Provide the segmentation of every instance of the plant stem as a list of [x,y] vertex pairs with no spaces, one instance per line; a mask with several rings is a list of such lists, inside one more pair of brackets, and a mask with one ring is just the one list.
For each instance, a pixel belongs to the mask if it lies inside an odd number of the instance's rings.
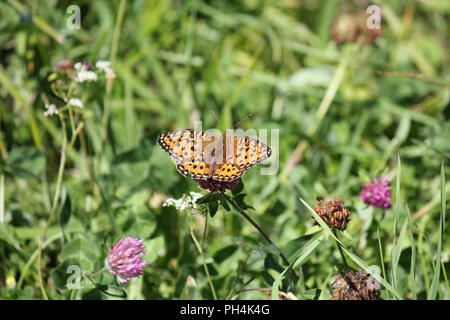
[[63,175],[65,166],[66,156],[67,139],[66,124],[61,114],[60,119],[62,127],[63,133],[63,141],[61,151],[61,155],[59,168],[58,172],[57,183],[55,193],[51,210],[43,235],[43,239],[45,238],[46,234],[51,223],[54,217],[58,203],[58,199],[59,199]]
[[[229,196],[222,192],[222,194],[227,201],[246,219],[255,227],[264,238],[270,245],[275,247],[277,252],[287,266],[291,266],[289,261],[270,238],[264,231],[244,210],[240,208],[236,202],[231,198]],[[294,270],[291,270],[296,280],[298,281],[299,279],[297,275]]]
[[39,238],[38,240],[39,244],[38,251],[38,263],[39,283],[40,289],[44,299],[48,301],[48,297],[46,292],[44,286],[42,275],[41,261],[42,253],[42,243]]
[[60,238],[60,234],[55,234],[47,239],[42,245],[38,247],[28,260],[22,270],[17,284],[17,288],[21,288],[26,275],[29,269],[35,260],[35,259],[39,257],[41,250],[46,248],[49,244]]
[[216,299],[217,301],[217,296],[210,276],[208,268],[207,268],[205,260],[204,255],[202,248],[199,243],[195,236],[192,225],[190,227],[190,233],[193,240],[202,258],[202,263],[212,292],[215,301]]
[[0,224],[3,224],[4,222],[4,186],[5,178],[4,174],[1,174],[0,177]]
[[[345,266],[347,270],[351,270],[350,269],[348,265],[345,257],[341,247],[339,243],[336,241],[337,246],[339,250],[341,256]],[[336,231],[333,228],[333,232],[336,238],[338,238]]]

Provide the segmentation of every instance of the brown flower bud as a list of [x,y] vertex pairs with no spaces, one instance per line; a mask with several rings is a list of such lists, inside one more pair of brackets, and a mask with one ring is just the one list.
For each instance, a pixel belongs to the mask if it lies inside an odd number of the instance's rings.
[[365,272],[356,272],[353,270],[346,273],[342,273],[336,277],[334,281],[331,286],[332,290],[330,290],[331,298],[333,300],[374,300],[378,299],[380,286],[376,279],[372,277],[369,273]]
[[347,208],[343,207],[344,203],[338,196],[333,200],[327,201],[320,197],[317,197],[318,203],[314,208],[314,211],[321,217],[328,226],[339,229],[344,230],[349,222],[349,218],[350,212]]

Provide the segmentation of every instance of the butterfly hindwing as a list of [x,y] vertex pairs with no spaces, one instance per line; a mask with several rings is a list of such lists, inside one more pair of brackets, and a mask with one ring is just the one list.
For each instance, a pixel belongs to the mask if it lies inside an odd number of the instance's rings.
[[208,179],[211,175],[212,166],[202,161],[196,162],[198,161],[190,161],[186,162],[177,162],[176,165],[177,169],[181,174],[187,178],[198,179],[204,180]]
[[224,163],[224,164],[217,166],[217,167],[212,174],[212,179],[218,181],[224,181],[226,182],[235,180],[239,178],[244,174],[245,170],[246,169],[242,170],[233,163]]

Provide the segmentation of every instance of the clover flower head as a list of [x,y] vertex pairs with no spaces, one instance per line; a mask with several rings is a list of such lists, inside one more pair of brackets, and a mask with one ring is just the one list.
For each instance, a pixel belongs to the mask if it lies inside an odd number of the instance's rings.
[[233,190],[236,186],[239,181],[239,179],[227,182],[223,181],[217,181],[212,179],[204,180],[198,179],[194,179],[195,182],[199,183],[200,187],[204,189],[208,189],[212,192],[219,191]]
[[45,105],[46,111],[44,111],[44,116],[46,117],[59,114],[58,108],[53,104],[50,104],[46,103]]
[[372,179],[371,183],[362,185],[362,191],[359,198],[369,205],[372,205],[373,208],[381,208],[386,209],[392,207],[392,203],[390,201],[391,195],[391,191],[389,187],[391,180],[384,176],[381,176],[378,180]]
[[143,272],[143,268],[147,265],[147,261],[140,260],[145,254],[143,241],[136,238],[127,237],[123,240],[121,239],[110,247],[109,253],[105,261],[105,263],[111,274],[116,276],[117,280],[121,283],[127,282],[133,278],[140,276]]

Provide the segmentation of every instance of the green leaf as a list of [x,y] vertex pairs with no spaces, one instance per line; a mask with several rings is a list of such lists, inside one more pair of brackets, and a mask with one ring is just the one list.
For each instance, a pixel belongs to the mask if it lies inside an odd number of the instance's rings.
[[45,158],[43,154],[37,149],[33,147],[18,147],[11,150],[6,161],[4,163],[2,159],[1,169],[7,173],[8,175],[20,177],[26,179],[39,179],[39,176],[43,169],[45,164]]
[[316,232],[311,234],[306,234],[296,239],[290,240],[286,245],[282,251],[283,251],[283,253],[287,258],[289,261],[292,256],[297,255],[310,240],[317,237],[318,235],[322,233],[322,230],[320,230]]
[[198,204],[205,204],[209,202],[213,197],[213,193],[208,193],[208,194],[200,198],[195,202]]
[[303,246],[296,259],[293,265],[293,269],[294,268],[305,263],[311,256],[319,247],[320,244],[323,239],[323,232],[318,232]]
[[214,217],[217,212],[219,206],[218,205],[218,200],[217,196],[213,196],[210,200],[208,205],[209,209],[209,211],[211,218]]
[[61,258],[63,261],[71,259],[75,265],[79,266],[83,271],[90,271],[92,270],[98,256],[98,250],[91,242],[84,238],[76,238],[66,243],[63,248],[61,254]]
[[139,205],[135,207],[130,209],[126,209],[127,214],[122,222],[122,228],[129,236],[136,237],[141,239],[145,239],[151,237],[156,227],[156,218],[154,214],[147,206],[143,205]]
[[245,198],[246,194],[242,194],[242,193],[233,197],[234,200],[238,205],[241,209],[245,210],[249,209],[253,209],[254,211],[254,208],[248,205],[244,202],[244,196]]
[[215,261],[220,264],[221,263],[230,257],[238,250],[238,246],[234,245],[229,245],[217,251],[214,255],[214,261]]
[[238,183],[237,184],[233,190],[232,189],[232,194],[235,196],[241,192],[244,188],[244,183],[243,185],[242,179],[239,179]]
[[226,211],[230,211],[230,208],[225,198],[222,193],[218,193],[218,197],[221,203],[221,204]]
[[148,150],[144,148],[137,148],[121,154],[114,158],[111,164],[111,172],[113,176],[117,179],[121,181],[125,181],[131,183],[136,183],[142,180],[148,176],[150,166],[149,165],[149,160],[150,154]]
[[155,238],[154,238],[144,241],[144,243],[146,247],[146,252],[148,252],[144,255],[143,260],[146,260],[148,265],[149,264],[156,260],[165,246],[165,241],[164,236],[159,236]]

